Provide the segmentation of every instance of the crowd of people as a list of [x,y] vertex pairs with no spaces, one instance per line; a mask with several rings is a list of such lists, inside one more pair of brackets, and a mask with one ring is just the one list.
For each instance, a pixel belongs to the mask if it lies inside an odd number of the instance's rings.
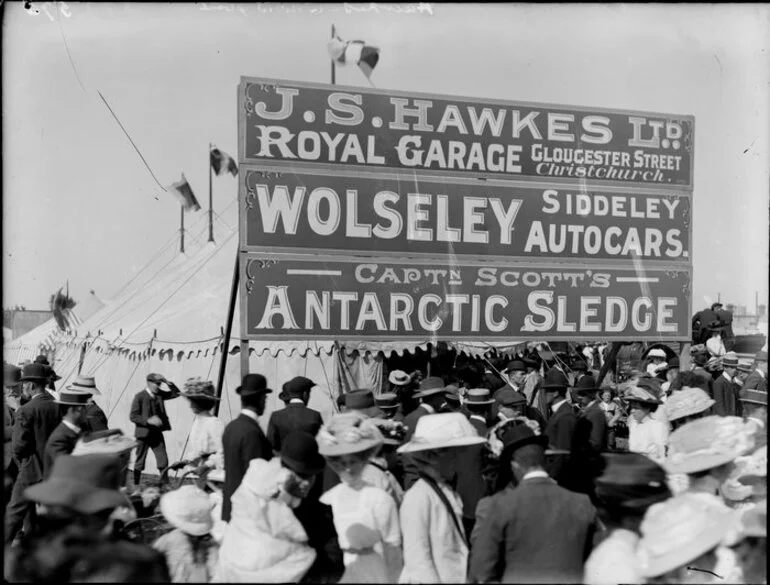
[[[212,412],[218,400],[212,382],[190,378],[182,390],[162,375],[151,373],[131,404],[132,438],[108,426],[91,397],[99,392],[94,378],[83,376],[55,392],[56,374],[42,359],[22,367],[5,365],[5,491],[6,495],[5,578],[9,582],[62,581],[242,582],[253,583],[766,583],[767,352],[761,351],[746,363],[728,352],[715,357],[706,346],[694,346],[687,370],[662,350],[648,350],[642,368],[599,377],[600,347],[570,363],[526,353],[497,368],[489,361],[484,369],[459,369],[426,376],[420,372],[390,371],[383,393],[364,388],[341,393],[337,412],[326,418],[307,406],[316,383],[302,376],[286,381],[279,396],[285,407],[273,412],[263,430],[267,395],[274,392],[263,375],[248,373],[237,390],[242,412],[225,426]],[[120,527],[137,516],[146,458],[151,449],[159,469],[170,469],[163,434],[172,428],[164,403],[183,396],[195,415],[184,452],[190,482],[171,487],[167,473],[161,473],[158,508],[170,529],[150,543],[133,542]],[[134,451],[133,486],[128,485],[129,458]]]

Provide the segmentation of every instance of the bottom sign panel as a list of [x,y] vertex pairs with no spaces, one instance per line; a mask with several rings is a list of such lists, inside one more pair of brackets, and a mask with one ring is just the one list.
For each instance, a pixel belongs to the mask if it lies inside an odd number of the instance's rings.
[[673,270],[633,268],[621,269],[545,266],[513,266],[502,263],[469,263],[442,265],[426,262],[371,261],[280,257],[241,253],[242,332],[247,339],[398,339],[489,340],[493,339],[570,340],[584,339],[649,340],[686,340],[690,338],[690,269]]

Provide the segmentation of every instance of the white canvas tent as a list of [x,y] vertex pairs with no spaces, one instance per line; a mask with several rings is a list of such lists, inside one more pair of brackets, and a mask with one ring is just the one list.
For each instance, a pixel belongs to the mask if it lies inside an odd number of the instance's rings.
[[[198,231],[187,230],[197,241],[187,254],[177,253],[174,240],[133,278],[116,297],[71,331],[58,336],[55,369],[62,379],[57,387],[68,384],[79,372],[95,376],[101,395],[94,398],[107,414],[110,427],[132,434],[135,426],[129,420],[131,403],[135,394],[143,389],[148,372],[161,373],[181,388],[187,378],[198,376],[216,382],[220,366],[221,350],[238,241],[237,231],[221,220],[216,225],[216,244],[204,241],[208,230],[198,214]],[[431,340],[427,339],[422,343],[409,342],[377,343],[358,342],[338,344],[332,341],[250,342],[249,371],[262,373],[275,391],[268,396],[267,409],[261,421],[265,429],[271,412],[283,406],[277,396],[283,383],[298,374],[316,381],[309,405],[327,418],[336,410],[335,400],[342,388],[368,387],[379,391],[383,377],[383,366],[379,351],[403,353],[418,346],[426,347]],[[235,391],[240,381],[240,319],[237,303],[232,333],[226,346],[229,352],[218,416],[226,423],[239,413],[241,403]],[[165,435],[170,462],[182,459],[193,415],[185,399],[181,398],[167,403],[167,409],[173,429]],[[455,345],[461,351],[477,354],[490,350],[489,344]],[[154,457],[149,456],[145,472],[156,472]],[[510,344],[503,349],[513,349],[520,344]]]

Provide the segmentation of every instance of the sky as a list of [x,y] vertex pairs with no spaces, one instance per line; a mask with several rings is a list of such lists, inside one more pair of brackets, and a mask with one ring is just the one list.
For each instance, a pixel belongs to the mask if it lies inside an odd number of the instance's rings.
[[[241,76],[271,77],[306,82],[329,83],[330,63],[326,48],[332,23],[343,40],[362,39],[382,49],[372,80],[377,88],[592,107],[695,115],[693,218],[693,305],[696,310],[717,299],[753,308],[756,294],[767,305],[770,178],[770,8],[765,5],[713,5],[323,4],[227,4],[33,3],[29,12],[20,1],[5,5],[3,25],[3,305],[46,310],[49,296],[67,282],[76,301],[93,289],[100,298],[110,300],[153,256],[176,251],[180,218],[177,200],[161,190],[99,97],[100,90],[135,142],[161,184],[168,186],[184,173],[205,210],[185,216],[190,238],[204,234],[208,199],[208,142],[237,157],[237,87]],[[218,230],[237,225],[237,181],[229,176],[215,178],[214,199]],[[337,69],[337,84],[367,87],[368,82],[357,67]]]

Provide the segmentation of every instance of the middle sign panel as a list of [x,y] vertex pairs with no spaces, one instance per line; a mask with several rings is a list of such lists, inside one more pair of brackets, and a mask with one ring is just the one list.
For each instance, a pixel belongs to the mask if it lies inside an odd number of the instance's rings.
[[344,256],[382,254],[399,257],[435,258],[446,255],[461,258],[574,261],[623,263],[633,258],[652,263],[687,264],[690,260],[690,196],[674,192],[667,194],[590,188],[583,186],[523,186],[495,181],[429,178],[404,175],[364,175],[355,173],[293,172],[283,169],[242,165],[241,250],[251,252],[304,252]]

